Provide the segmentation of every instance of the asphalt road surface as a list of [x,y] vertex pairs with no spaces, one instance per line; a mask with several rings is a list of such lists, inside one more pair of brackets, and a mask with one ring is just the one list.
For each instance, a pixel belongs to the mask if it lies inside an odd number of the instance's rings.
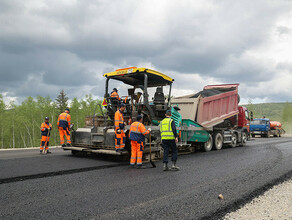
[[[217,219],[222,217],[227,213],[237,209],[276,184],[292,177],[292,138],[283,137],[281,138],[261,138],[253,139],[244,147],[229,148],[205,153],[201,152],[179,156],[178,163],[182,171],[162,172],[162,161],[156,161],[157,168],[152,168],[140,170],[130,168],[126,162],[96,157],[78,157],[71,155],[70,151],[63,151],[59,149],[52,149],[52,155],[40,155],[38,149],[32,150],[22,150],[0,151],[0,219]],[[224,200],[218,200],[218,194],[223,194]],[[150,167],[150,163],[145,165]]]

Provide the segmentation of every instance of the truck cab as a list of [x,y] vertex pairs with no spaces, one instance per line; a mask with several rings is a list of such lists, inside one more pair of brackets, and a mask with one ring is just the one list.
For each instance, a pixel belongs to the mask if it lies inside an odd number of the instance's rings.
[[250,130],[252,137],[255,137],[255,135],[259,135],[263,137],[269,137],[270,135],[270,119],[266,118],[255,118],[250,124]]
[[241,128],[245,128],[247,131],[249,135],[250,133],[250,119],[251,121],[250,112],[247,108],[242,106],[238,106],[238,112],[239,110],[238,117],[238,127]]

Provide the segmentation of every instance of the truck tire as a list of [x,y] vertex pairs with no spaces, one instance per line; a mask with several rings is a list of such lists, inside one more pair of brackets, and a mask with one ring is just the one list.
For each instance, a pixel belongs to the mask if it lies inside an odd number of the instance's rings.
[[254,138],[255,136],[255,134],[250,135]]
[[243,132],[242,134],[242,138],[241,141],[240,146],[245,146],[247,141],[247,132]]
[[213,143],[213,139],[210,133],[209,136],[208,141],[204,143],[204,151],[207,152],[212,150]]
[[214,138],[214,148],[217,150],[221,150],[223,145],[223,136],[220,132],[216,132],[218,133],[215,133]]
[[236,134],[234,133],[233,132],[231,139],[232,142],[231,142],[230,146],[233,148],[237,146],[237,143],[238,139]]

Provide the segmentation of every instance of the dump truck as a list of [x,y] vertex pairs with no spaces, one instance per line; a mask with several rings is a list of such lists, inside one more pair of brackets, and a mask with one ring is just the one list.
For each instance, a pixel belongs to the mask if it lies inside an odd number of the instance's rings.
[[260,135],[261,137],[265,137],[269,138],[272,134],[273,137],[281,137],[284,133],[285,135],[285,131],[282,127],[282,125],[280,122],[274,121],[270,121],[270,119],[268,118],[255,118],[251,123],[250,128],[252,137],[255,137],[255,135]]
[[[204,144],[204,151],[210,151],[213,146],[215,150],[220,150],[224,144],[233,147],[246,145],[249,134],[249,126],[250,118],[248,109],[238,105],[239,100],[238,89],[239,84],[225,84],[221,85],[211,85],[205,86],[203,90],[195,94],[174,98],[171,101],[172,105],[180,109],[180,113],[182,117],[182,124],[188,126],[195,126],[199,125],[209,132],[208,144]],[[201,142],[199,139],[193,138],[191,133],[188,132],[189,142],[194,144],[197,142]],[[196,133],[199,131],[194,131],[192,133]]]

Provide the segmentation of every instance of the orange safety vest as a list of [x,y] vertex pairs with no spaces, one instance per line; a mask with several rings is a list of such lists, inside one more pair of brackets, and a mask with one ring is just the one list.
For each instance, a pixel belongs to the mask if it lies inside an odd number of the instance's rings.
[[124,126],[124,120],[123,115],[120,111],[119,109],[118,111],[116,111],[114,120],[115,120],[114,122],[115,130],[119,128],[121,128],[121,130]]
[[145,138],[145,135],[149,134],[150,132],[148,129],[147,131],[145,127],[142,123],[135,121],[137,122],[132,123],[131,127],[130,128],[130,140],[135,141],[137,141],[139,143],[144,142]]
[[120,100],[120,98],[117,92],[116,93],[115,91],[111,93],[111,97],[113,98],[117,98],[115,99]]
[[48,134],[48,129],[52,127],[52,126],[49,122],[48,124],[45,122],[44,121],[41,125],[41,135],[43,136],[47,136]]
[[58,122],[57,123],[58,127],[62,127],[64,128],[68,127],[69,128],[71,124],[71,116],[67,113],[63,112],[65,113],[61,113],[58,118]]

